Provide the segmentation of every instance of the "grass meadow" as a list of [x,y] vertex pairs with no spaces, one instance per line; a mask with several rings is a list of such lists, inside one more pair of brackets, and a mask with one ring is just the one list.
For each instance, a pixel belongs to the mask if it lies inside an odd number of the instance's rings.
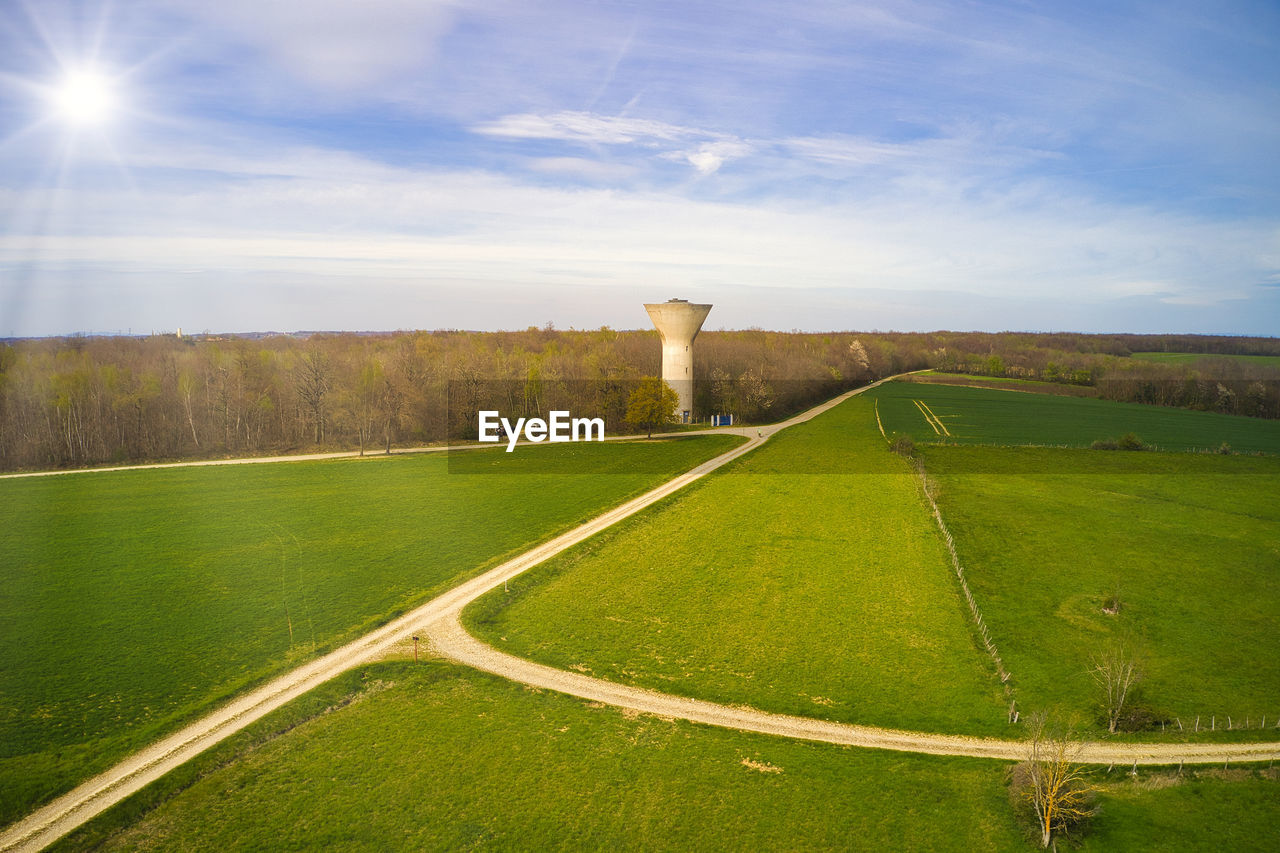
[[[59,843],[54,850],[382,849],[760,849],[1031,850],[1008,801],[1007,763],[862,750],[731,731],[621,711],[426,659],[382,662],[344,674],[196,758]],[[926,730],[1014,736],[990,662],[976,644],[937,534],[909,463],[884,449],[870,393],[775,437],[764,447],[485,596],[463,614],[471,630],[509,652],[618,681],[781,712]],[[1094,721],[1094,693],[1084,672],[1100,643],[1123,636],[1141,652],[1147,676],[1142,702],[1167,714],[1280,714],[1276,624],[1280,624],[1280,459],[1266,456],[1107,452],[1062,448],[928,445],[920,454],[1023,707]],[[255,555],[262,607],[278,660],[291,655],[281,617],[285,604],[330,626],[360,601],[377,600],[369,625],[511,552],[641,488],[657,475],[557,479],[530,469],[522,479],[501,476],[500,465],[531,465],[531,456],[455,458],[452,464],[497,476],[442,477],[441,459],[394,460],[164,472],[223,471],[223,476],[160,489],[144,477],[62,511],[72,519],[100,513],[73,541],[105,528],[118,533],[82,547],[101,556],[135,517],[138,540],[149,540],[145,504],[190,505],[179,492],[201,493],[209,510],[184,520],[191,545],[175,565],[227,563],[201,553]],[[1080,850],[1271,850],[1280,807],[1275,770],[1232,768],[1092,770],[1100,807]],[[187,607],[180,600],[210,589],[239,603],[224,574],[188,587],[174,570],[129,602],[111,595],[110,575],[62,623],[82,626],[90,612],[173,608],[199,626],[220,598]],[[1039,395],[1007,394],[1030,408],[983,426],[988,443],[1044,443]],[[1144,432],[1122,414],[1058,409],[1059,434]],[[268,519],[299,538],[290,558],[279,530],[250,547],[247,529]],[[521,517],[513,494],[555,493],[559,506]],[[977,416],[957,397],[924,398],[939,417]],[[71,572],[42,599],[27,591],[29,609],[66,598],[77,584]],[[330,586],[289,572],[333,560]],[[457,528],[450,566],[437,556],[446,519]],[[713,453],[712,444],[682,444],[682,468]],[[1190,446],[1204,431],[1184,423],[1161,427]],[[240,642],[205,640],[205,655],[240,654]],[[1275,738],[1276,731],[1233,731],[1199,739]],[[638,462],[643,443],[611,458],[621,470]],[[62,643],[62,663],[92,674]],[[189,635],[154,647],[175,655]],[[192,655],[164,671],[184,671],[202,656]],[[1101,609],[1113,594],[1123,606],[1112,616]],[[420,583],[416,600],[395,584]]]
[[790,428],[759,449],[660,504],[545,563],[476,602],[463,615],[471,631],[510,653],[612,680],[710,700],[820,718],[923,730],[1007,734],[1006,705],[990,659],[977,647],[941,540],[908,462],[887,452],[876,428],[872,403],[858,396],[806,424]]
[[[1087,672],[1094,658],[1110,643],[1121,640],[1138,653],[1145,675],[1143,702],[1160,715],[1192,727],[1198,715],[1203,726],[1251,723],[1254,732],[1234,731],[1223,737],[1277,739],[1280,717],[1280,567],[1280,458],[1201,454],[1112,452],[1050,448],[926,447],[922,452],[926,468],[939,486],[937,500],[955,539],[969,582],[1013,676],[1021,705],[1028,708],[1054,707],[1092,719],[1097,691]],[[1102,608],[1113,595],[1121,601],[1119,612],[1110,615]],[[1264,714],[1270,729],[1256,731]]]
[[[1121,641],[1139,655],[1144,673],[1141,704],[1167,723],[1163,737],[1186,736],[1185,728],[1232,726],[1232,731],[1203,737],[1272,739],[1279,732],[1257,730],[1264,717],[1280,723],[1280,641],[1271,626],[1280,623],[1280,457],[1176,452],[1115,452],[1078,449],[1099,438],[1134,432],[1150,444],[1181,451],[1227,443],[1240,450],[1280,452],[1280,422],[1111,402],[959,387],[893,383],[873,390],[885,430],[921,436],[930,423],[945,425],[952,436],[926,435],[932,441],[920,450],[926,469],[939,486],[937,500],[953,534],[970,583],[1011,673],[1023,708],[1051,708],[1092,721],[1097,713],[1097,689],[1087,671],[1106,646]],[[1103,612],[1113,595],[1123,604],[1117,614]],[[1066,446],[981,447],[977,444]]]
[[[1163,450],[1217,450],[1224,442],[1237,452],[1280,453],[1280,421],[1085,398],[936,384],[892,382],[868,392],[877,400],[880,418],[887,435],[909,435],[918,443],[940,443],[966,445],[1039,445],[1088,448],[1094,441],[1117,438],[1132,431],[1147,444]],[[917,400],[934,416],[935,427]]]
[[474,451],[348,460],[130,471],[0,480],[0,681],[0,825],[16,819],[37,805],[239,691],[361,634],[437,593],[734,445],[740,438],[713,435],[656,442],[560,445],[516,451]]
[[[436,661],[379,664],[345,674],[277,712],[124,802],[52,848],[56,850],[203,851],[232,849],[445,850],[677,849],[682,850],[1031,850],[1009,808],[1005,763],[914,755],[800,742],[639,715],[520,685]],[[1101,808],[1084,849],[1267,850],[1280,807],[1276,781],[1264,772],[1233,769],[1227,782],[1210,771],[1097,775]]]

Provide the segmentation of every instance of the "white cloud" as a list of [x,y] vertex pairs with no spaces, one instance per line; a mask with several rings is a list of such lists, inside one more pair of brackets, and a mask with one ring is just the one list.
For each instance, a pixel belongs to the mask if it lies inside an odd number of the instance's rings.
[[483,135],[530,139],[554,139],[583,143],[622,144],[637,142],[652,144],[658,141],[669,142],[706,134],[692,129],[653,120],[606,116],[586,112],[565,111],[547,115],[526,113],[505,116],[495,120],[474,125],[472,131]]
[[708,175],[718,171],[723,164],[729,160],[747,156],[753,150],[751,145],[739,141],[727,140],[723,141],[704,143],[692,151],[674,152],[670,155],[671,159],[682,159],[695,167],[700,174]]
[[[527,114],[508,115],[495,120],[474,125],[470,130],[483,135],[525,139],[549,139],[574,143],[623,146],[637,144],[647,151],[664,148],[668,149],[658,155],[661,159],[690,164],[702,175],[713,174],[728,160],[744,157],[753,151],[752,145],[724,134],[647,119],[606,116],[585,112],[566,111],[549,115]],[[700,140],[694,148],[674,148],[670,146]]]

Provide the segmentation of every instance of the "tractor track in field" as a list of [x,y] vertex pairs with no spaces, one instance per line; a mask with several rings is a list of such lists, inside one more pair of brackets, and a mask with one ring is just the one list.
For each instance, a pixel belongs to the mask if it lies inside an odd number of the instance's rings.
[[[448,659],[525,684],[640,712],[715,726],[814,741],[918,753],[1014,760],[1024,757],[1024,742],[904,731],[791,716],[660,693],[549,667],[505,653],[469,635],[460,623],[460,613],[472,601],[541,562],[670,495],[766,442],[773,434],[827,411],[850,397],[898,377],[888,378],[846,393],[779,424],[753,428],[756,435],[743,444],[684,473],[643,494],[444,593],[365,636],[270,681],[127,758],[0,832],[0,850],[40,850],[210,747],[313,688],[347,670],[381,658],[412,636],[425,635],[436,652]],[[1087,763],[1144,764],[1244,762],[1280,758],[1280,743],[1184,744],[1112,744],[1087,744],[1080,758]],[[302,458],[342,458],[356,454],[324,454]],[[229,464],[238,459],[175,465]],[[175,467],[171,464],[133,467]]]

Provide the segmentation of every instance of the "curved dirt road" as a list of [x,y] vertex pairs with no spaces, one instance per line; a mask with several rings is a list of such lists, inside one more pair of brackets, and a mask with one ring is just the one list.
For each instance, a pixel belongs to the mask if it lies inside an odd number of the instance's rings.
[[[189,759],[341,672],[385,655],[391,647],[425,625],[432,624],[497,585],[661,499],[759,445],[774,432],[817,415],[863,389],[855,389],[783,423],[756,429],[757,435],[727,453],[706,462],[640,496],[457,587],[351,643],[279,677],[133,755],[0,832],[0,850],[39,850]],[[221,460],[214,463],[174,463],[158,467],[227,463]],[[306,458],[334,458],[343,454],[326,454]]]
[[[425,633],[437,651],[452,660],[524,683],[630,709],[712,725],[811,740],[912,752],[1008,759],[1021,757],[1022,742],[899,731],[787,716],[658,693],[559,670],[506,654],[468,635],[457,618],[465,606],[483,594],[558,553],[645,508],[755,448],[777,432],[826,411],[854,395],[895,377],[843,394],[783,423],[756,428],[747,442],[582,525],[460,585],[357,640],[273,680],[130,757],[12,825],[0,835],[0,850],[39,850],[206,749],[339,673],[379,657],[414,633]],[[1249,744],[1114,744],[1089,746],[1083,758],[1090,762],[1156,764],[1267,760],[1280,757],[1280,743]]]
[[[1026,742],[895,730],[764,712],[743,706],[730,706],[633,687],[554,668],[509,655],[469,635],[458,620],[461,606],[426,629],[433,648],[449,659],[535,687],[552,690],[589,700],[661,716],[745,731],[840,744],[928,754],[1019,760],[1025,757]],[[1200,744],[1089,744],[1082,750],[1080,761],[1098,764],[1132,764],[1219,763],[1225,761],[1260,761],[1280,757],[1280,743]]]

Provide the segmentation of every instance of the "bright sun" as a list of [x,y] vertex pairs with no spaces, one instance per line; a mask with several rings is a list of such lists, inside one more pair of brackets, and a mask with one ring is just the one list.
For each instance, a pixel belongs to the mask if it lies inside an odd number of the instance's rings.
[[109,117],[115,102],[114,94],[109,81],[101,74],[91,71],[78,71],[68,75],[53,93],[53,102],[59,114],[65,119],[76,124],[93,124],[102,122]]

